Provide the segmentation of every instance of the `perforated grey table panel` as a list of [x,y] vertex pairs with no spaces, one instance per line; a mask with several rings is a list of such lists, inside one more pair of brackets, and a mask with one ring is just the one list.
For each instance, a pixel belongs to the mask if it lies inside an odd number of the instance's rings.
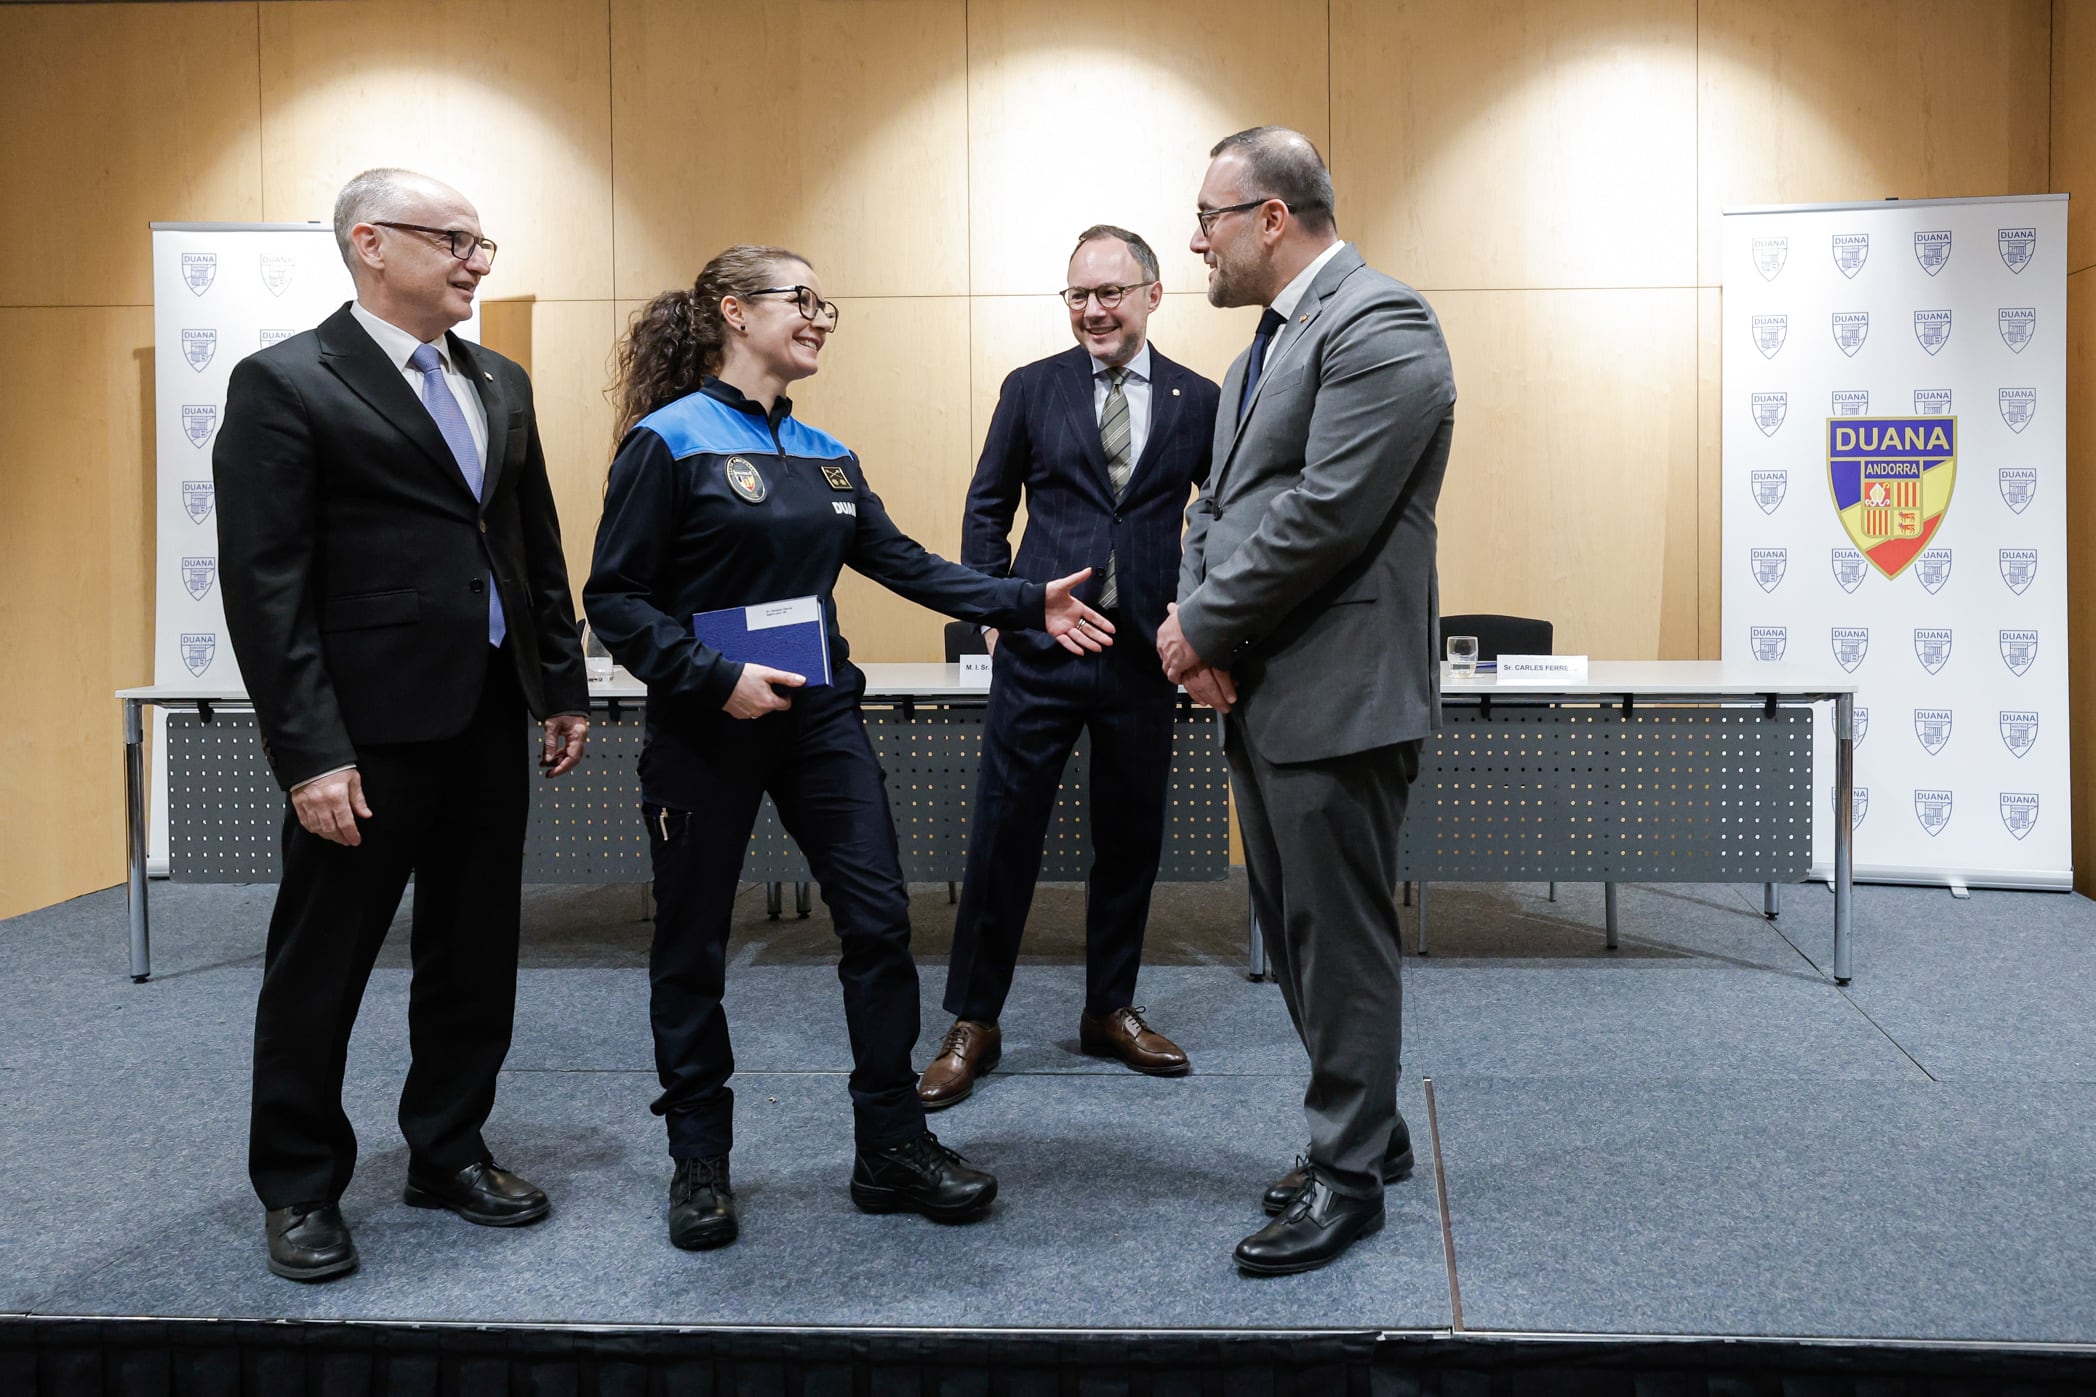
[[1498,704],[1487,715],[1478,708],[1450,707],[1442,730],[1426,743],[1402,838],[1399,876],[1405,879],[1696,882],[1801,880],[1811,865],[1812,710],[1779,706],[1772,716],[1759,707],[1642,707],[1625,716],[1619,708]]
[[[219,709],[210,722],[179,711],[167,713],[170,877],[183,882],[271,882],[279,878],[279,850],[285,801],[263,758],[252,712]],[[620,703],[615,718],[601,704],[593,717],[588,761],[556,782],[534,778],[523,876],[530,882],[590,884],[645,881],[651,876],[640,808],[637,768],[643,729],[641,704]],[[978,705],[916,703],[864,710],[873,747],[885,771],[905,876],[914,881],[958,881],[965,867],[970,804],[979,758],[983,709]],[[1227,774],[1212,713],[1182,710],[1176,727],[1161,880],[1220,881],[1228,874]],[[1081,880],[1090,862],[1085,801],[1089,746],[1082,738],[1068,766],[1048,836],[1042,878]],[[767,797],[762,804],[742,876],[752,882],[801,882],[811,876]]]

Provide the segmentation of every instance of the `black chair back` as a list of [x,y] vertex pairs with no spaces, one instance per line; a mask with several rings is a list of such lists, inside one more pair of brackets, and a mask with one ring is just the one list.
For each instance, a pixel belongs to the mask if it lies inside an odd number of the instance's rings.
[[1521,655],[1545,655],[1553,653],[1554,626],[1547,620],[1493,614],[1442,615],[1439,624],[1438,658],[1445,658],[1446,637],[1453,635],[1475,636],[1478,642],[1479,662],[1495,662],[1502,653]]
[[957,663],[962,655],[987,654],[988,650],[978,626],[974,623],[963,621],[949,621],[944,628],[945,663]]

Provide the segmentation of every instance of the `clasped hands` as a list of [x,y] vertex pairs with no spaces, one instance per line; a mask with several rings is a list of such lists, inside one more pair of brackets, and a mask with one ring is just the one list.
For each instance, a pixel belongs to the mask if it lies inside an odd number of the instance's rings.
[[1176,602],[1167,606],[1167,616],[1157,631],[1157,651],[1167,678],[1183,686],[1196,702],[1226,714],[1234,707],[1237,697],[1233,679],[1227,669],[1208,664],[1194,649],[1181,630]]

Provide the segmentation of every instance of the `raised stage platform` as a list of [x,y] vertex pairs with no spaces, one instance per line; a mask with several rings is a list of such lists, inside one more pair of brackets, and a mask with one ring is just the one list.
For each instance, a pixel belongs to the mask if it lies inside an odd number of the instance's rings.
[[[2096,905],[2073,895],[1858,889],[1867,971],[1845,990],[1831,983],[1826,888],[1790,888],[1782,920],[1763,919],[1760,887],[1622,887],[1622,949],[1602,949],[1602,888],[1436,884],[1433,957],[1407,959],[1405,1097],[1422,1167],[1389,1195],[1389,1227],[1328,1270],[1286,1279],[1240,1277],[1229,1247],[1259,1223],[1257,1192],[1300,1148],[1303,1061],[1274,988],[1244,979],[1242,872],[1229,883],[1160,887],[1140,999],[1195,1063],[1188,1079],[1149,1080],[1077,1055],[1082,891],[1048,885],[1007,1017],[1004,1065],[933,1127],[1002,1180],[991,1218],[960,1229],[850,1207],[847,1051],[826,916],[768,921],[761,889],[746,890],[728,989],[737,1058],[740,1243],[697,1256],[670,1248],[661,1221],[670,1166],[656,1118],[638,888],[529,888],[517,1034],[489,1136],[501,1161],[549,1189],[555,1215],[519,1232],[483,1229],[400,1203],[405,1154],[391,1117],[406,1050],[404,917],[374,976],[350,1060],[349,1104],[366,1152],[344,1204],[364,1265],[344,1281],[301,1287],[268,1275],[244,1163],[250,1023],[272,887],[156,885],[154,980],[127,979],[120,888],[0,925],[0,1391],[293,1391],[1719,1391],[1737,1374],[1788,1374],[1775,1390],[1858,1391],[1875,1383],[2043,1389],[2096,1382],[2096,1075]],[[914,897],[928,1052],[948,1020],[938,1006],[953,911],[940,884]]]

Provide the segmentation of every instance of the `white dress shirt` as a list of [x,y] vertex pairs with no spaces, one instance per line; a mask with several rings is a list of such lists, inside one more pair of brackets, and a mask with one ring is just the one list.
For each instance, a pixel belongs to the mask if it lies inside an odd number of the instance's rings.
[[1335,241],[1308,264],[1271,302],[1271,307],[1282,319],[1264,361],[1265,365],[1272,365],[1294,326],[1297,307],[1320,272],[1347,244],[1343,241]]
[[[1149,429],[1151,398],[1151,349],[1147,342],[1124,367],[1127,371],[1122,383],[1122,391],[1127,403],[1131,436],[1129,451],[1131,472],[1143,454]],[[1093,374],[1095,420],[1102,422],[1111,386],[1108,365],[1095,359]]]
[[[423,374],[409,365],[409,358],[421,344],[412,334],[381,318],[358,302],[352,302],[352,314],[400,371],[418,402],[422,400]],[[450,353],[448,336],[440,335],[431,345],[437,352],[443,367],[445,384],[460,405],[484,467],[487,459],[488,431],[485,407],[475,386],[454,361]]]

